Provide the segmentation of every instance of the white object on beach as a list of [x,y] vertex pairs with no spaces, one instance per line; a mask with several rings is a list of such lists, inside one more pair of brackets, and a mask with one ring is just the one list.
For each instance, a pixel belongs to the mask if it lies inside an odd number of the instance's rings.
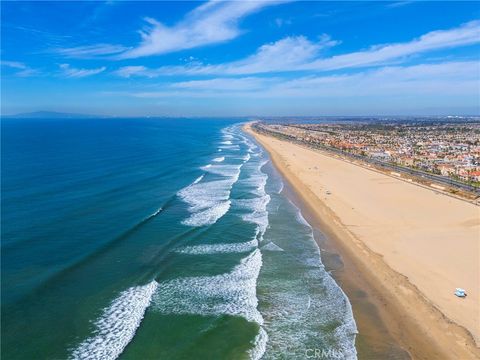
[[461,288],[456,288],[456,290],[454,294],[458,297],[466,297],[466,295],[467,295],[465,290]]

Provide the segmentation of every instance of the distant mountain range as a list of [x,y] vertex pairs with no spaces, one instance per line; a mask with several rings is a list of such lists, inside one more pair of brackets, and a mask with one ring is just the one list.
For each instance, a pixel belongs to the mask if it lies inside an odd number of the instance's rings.
[[99,115],[86,114],[70,113],[66,113],[46,111],[37,111],[35,112],[23,113],[11,115],[2,115],[2,118],[50,118],[74,119],[79,118],[77,119],[88,118],[104,118],[109,116]]

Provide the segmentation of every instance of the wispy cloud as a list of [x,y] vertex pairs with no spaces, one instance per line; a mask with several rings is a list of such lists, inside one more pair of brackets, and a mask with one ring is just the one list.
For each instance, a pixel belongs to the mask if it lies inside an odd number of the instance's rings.
[[273,43],[264,45],[257,50],[255,54],[238,61],[214,65],[208,65],[195,63],[179,66],[166,66],[155,69],[150,69],[143,66],[133,66],[118,69],[117,74],[125,77],[136,76],[153,77],[171,75],[205,75],[209,74],[220,75],[241,75],[280,72],[303,71],[314,71],[318,72],[342,69],[378,66],[404,61],[410,56],[428,52],[480,43],[480,21],[476,20],[452,29],[432,31],[408,42],[378,45],[373,46],[365,50],[324,58],[320,57],[322,48],[334,46],[338,43],[330,39],[327,35],[323,35],[319,41],[313,42],[302,36],[288,37]]
[[204,80],[194,80],[174,83],[170,86],[175,89],[193,90],[219,92],[220,91],[246,91],[259,90],[263,89],[269,85],[278,82],[278,79],[274,78],[243,77],[245,78],[219,78]]
[[[127,47],[122,45],[103,43],[65,48],[56,48],[49,50],[69,58],[108,58],[112,60],[129,59],[169,53],[227,41],[236,38],[244,31],[238,26],[241,19],[265,7],[289,1],[290,0],[225,1],[211,0],[188,13],[181,21],[170,27],[163,24],[151,17],[144,17],[145,27],[139,31],[141,38],[139,45]],[[106,6],[102,5],[98,8],[102,9]]]
[[462,25],[459,27],[447,30],[439,30],[430,32],[420,37],[409,42],[374,46],[367,50],[348,54],[335,56],[327,59],[319,59],[307,64],[304,64],[303,69],[316,70],[328,70],[377,65],[390,61],[404,59],[405,57],[430,51],[438,50],[480,43],[480,20],[475,20]]
[[154,69],[150,69],[144,66],[138,65],[140,66],[126,66],[122,67],[115,71],[113,73],[121,77],[128,78],[132,77],[133,76],[139,76],[144,77],[151,78],[159,76],[159,75]]
[[[248,93],[255,93],[271,86],[275,86],[280,80],[277,78],[242,77],[244,78],[217,78],[205,80],[194,80],[170,83],[162,84],[160,90],[131,92],[123,92],[120,94],[140,98],[155,98],[190,97],[194,98],[217,97],[231,96],[235,94],[242,95]],[[112,93],[114,95],[120,93]]]
[[123,52],[129,49],[129,48],[120,45],[104,44],[97,44],[93,45],[81,46],[76,47],[64,48],[57,48],[52,50],[57,53],[66,57],[73,58],[92,58],[110,56]]
[[293,24],[291,19],[277,18],[274,21],[275,25],[279,28]]
[[2,66],[5,66],[13,69],[20,70],[16,72],[15,71],[15,76],[22,77],[27,77],[34,76],[40,74],[40,71],[36,69],[31,68],[24,64],[25,63],[14,61],[5,61],[3,60],[0,62]]
[[11,68],[20,69],[25,69],[26,67],[26,65],[20,62],[14,61],[6,61],[2,60],[1,63],[2,66],[6,66]]
[[[229,74],[245,74],[271,72],[277,72],[294,70],[315,59],[321,49],[337,45],[339,42],[331,39],[328,35],[323,34],[318,42],[311,42],[305,36],[288,37],[273,43],[264,45],[258,49],[255,54],[243,60],[230,63],[222,66],[216,70]],[[210,69],[215,71],[214,66]]]
[[71,41],[72,36],[65,34],[57,34],[47,31],[27,26],[9,24],[8,22],[4,22],[2,18],[2,30],[4,26],[7,30],[8,29],[16,31],[21,32],[25,35],[40,42],[44,46],[57,46],[62,43],[66,41]]
[[126,95],[142,98],[183,98],[187,97],[198,98],[274,98],[278,99],[285,98],[320,99],[350,97],[360,98],[372,96],[385,98],[391,96],[398,96],[411,98],[418,96],[470,96],[478,91],[478,80],[480,76],[480,61],[460,61],[431,64],[423,64],[408,66],[387,66],[375,69],[348,74],[320,76],[316,75],[304,76],[288,80],[281,78],[248,77],[240,78],[218,78],[206,80],[198,80],[172,83],[165,85],[157,91],[142,91],[122,93]]
[[94,3],[91,14],[85,18],[85,20],[81,23],[80,27],[85,28],[92,25],[93,24],[98,21],[98,19],[104,16],[108,11],[108,9],[115,5],[117,3],[114,1],[96,1],[91,3]]
[[62,71],[62,75],[68,78],[81,78],[98,74],[106,70],[106,67],[103,67],[91,69],[83,69],[73,68],[68,64],[61,64],[59,66]]
[[146,28],[140,32],[142,40],[138,46],[119,55],[119,58],[135,58],[168,53],[226,41],[233,39],[240,35],[242,32],[238,25],[239,21],[246,16],[267,6],[279,3],[279,1],[273,1],[263,0],[261,1],[210,1],[205,4],[199,6],[186,15],[184,19],[177,24],[171,27],[166,26],[152,18],[144,18],[147,24]]
[[323,34],[317,42],[311,42],[305,36],[288,37],[275,42],[263,45],[252,55],[242,60],[216,65],[205,65],[197,62],[193,62],[187,65],[177,66],[167,66],[155,69],[150,69],[143,66],[129,66],[120,68],[115,74],[125,77],[137,76],[154,77],[165,75],[188,75],[215,74],[234,75],[289,71],[295,70],[305,64],[314,60],[322,49],[336,45],[338,41],[331,40],[330,36]]
[[396,8],[405,6],[413,3],[415,1],[396,1],[392,2],[387,2],[385,6],[389,8]]
[[408,66],[387,66],[376,69],[349,74],[321,76],[307,76],[281,83],[273,89],[271,94],[290,96],[311,96],[346,97],[353,96],[360,97],[372,95],[377,96],[419,96],[427,94],[434,95],[474,94],[478,86],[478,78],[480,78],[480,61],[463,61],[461,62],[449,62],[433,64],[423,64]]

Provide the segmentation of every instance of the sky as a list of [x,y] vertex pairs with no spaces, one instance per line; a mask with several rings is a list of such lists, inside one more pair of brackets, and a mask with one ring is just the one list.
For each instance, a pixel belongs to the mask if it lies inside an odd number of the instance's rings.
[[146,2],[110,1],[57,1],[51,2],[1,1],[1,111],[3,115],[36,111],[54,111],[121,116],[280,116],[405,115],[480,115],[480,2],[414,1],[339,1],[206,1],[150,1]]

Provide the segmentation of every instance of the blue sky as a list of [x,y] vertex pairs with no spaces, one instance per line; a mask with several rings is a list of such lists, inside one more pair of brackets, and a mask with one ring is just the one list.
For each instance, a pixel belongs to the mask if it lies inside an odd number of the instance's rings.
[[43,110],[125,116],[235,116],[266,115],[270,116],[479,114],[480,108],[480,7],[478,2],[384,1],[365,2],[294,1],[174,2],[155,1],[143,2],[110,1],[66,2],[1,2],[1,48],[2,114]]

